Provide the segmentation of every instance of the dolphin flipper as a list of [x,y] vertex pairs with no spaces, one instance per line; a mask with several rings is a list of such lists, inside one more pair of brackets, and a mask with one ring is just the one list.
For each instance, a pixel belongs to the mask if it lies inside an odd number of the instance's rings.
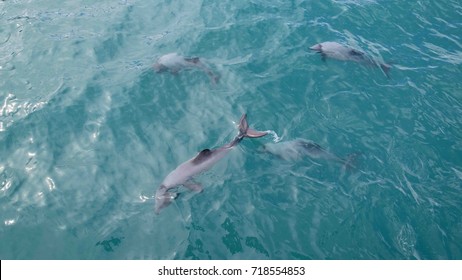
[[203,188],[201,184],[195,182],[190,180],[190,181],[185,182],[183,185],[187,188],[192,191],[198,192],[202,192]]
[[220,77],[213,72],[206,64],[202,63],[202,62],[199,57],[194,57],[190,58],[185,58],[185,60],[186,62],[194,64],[195,66],[205,72],[210,79],[212,84],[216,85],[218,82],[220,78]]
[[388,78],[390,78],[390,74],[389,73],[392,67],[392,66],[388,64],[383,63],[379,65],[381,66],[380,67],[387,77]]

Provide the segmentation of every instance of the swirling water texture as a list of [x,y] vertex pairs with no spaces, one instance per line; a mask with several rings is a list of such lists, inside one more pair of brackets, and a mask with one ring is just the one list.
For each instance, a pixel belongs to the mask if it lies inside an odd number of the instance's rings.
[[[0,259],[11,259],[301,259],[462,259],[462,247],[457,238],[462,234],[461,207],[462,151],[461,115],[462,7],[458,1],[272,1],[155,1],[113,1],[58,3],[47,1],[1,1],[0,20]],[[284,141],[299,138],[311,139],[338,156],[359,153],[356,171],[343,170],[339,164],[308,158],[290,162],[266,153],[260,148],[273,139],[245,140],[214,168],[197,178],[206,188],[200,195],[184,191],[177,201],[158,216],[153,213],[153,194],[165,175],[204,148],[217,147],[233,139],[236,120],[246,111],[253,127],[275,131]],[[336,61],[324,62],[307,48],[321,41],[336,41],[354,46],[381,61],[392,63],[391,80],[378,70]],[[158,56],[172,51],[202,57],[221,77],[216,87],[200,71],[185,71],[176,76],[152,72],[151,65]]]

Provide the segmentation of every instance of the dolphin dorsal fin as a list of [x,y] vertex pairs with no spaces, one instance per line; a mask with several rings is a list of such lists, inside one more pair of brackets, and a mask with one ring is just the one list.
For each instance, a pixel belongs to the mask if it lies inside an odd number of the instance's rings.
[[205,160],[205,159],[209,157],[212,152],[210,149],[205,149],[198,153],[198,154],[192,161],[193,164],[199,164]]
[[352,48],[349,52],[350,55],[357,56],[363,56],[364,54],[363,52],[353,49]]
[[200,60],[199,57],[193,57],[189,58],[185,58],[184,57],[185,61],[196,64],[199,63]]

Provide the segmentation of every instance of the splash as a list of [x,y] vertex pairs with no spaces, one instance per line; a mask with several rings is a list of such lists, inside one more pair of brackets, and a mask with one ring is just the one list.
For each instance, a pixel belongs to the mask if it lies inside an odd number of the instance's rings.
[[276,143],[280,142],[283,138],[284,137],[279,137],[277,133],[275,131],[271,130],[266,130],[268,131],[264,131],[273,137],[273,142]]

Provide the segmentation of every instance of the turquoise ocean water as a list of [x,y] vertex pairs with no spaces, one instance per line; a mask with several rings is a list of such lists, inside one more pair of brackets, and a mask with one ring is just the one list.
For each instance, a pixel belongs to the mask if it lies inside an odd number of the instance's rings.
[[[0,259],[462,259],[462,2],[454,0],[398,1],[387,0],[313,1],[254,0],[250,1],[0,1]],[[230,142],[237,132],[235,123],[245,111],[253,128],[272,131],[270,135],[259,139],[246,139],[213,168],[196,179],[204,185],[203,193],[192,193],[180,187],[180,197],[157,216],[154,212],[154,193],[167,173],[205,148],[215,148]],[[346,169],[336,162],[305,157],[290,161],[266,152],[263,145],[300,138],[311,140],[340,157],[357,154],[354,170]],[[380,71],[349,62],[323,60],[308,47],[327,40],[347,44],[393,66],[390,80]],[[221,78],[215,86],[202,71],[184,71],[176,75],[154,73],[152,66],[158,57],[171,52],[201,57]]]

